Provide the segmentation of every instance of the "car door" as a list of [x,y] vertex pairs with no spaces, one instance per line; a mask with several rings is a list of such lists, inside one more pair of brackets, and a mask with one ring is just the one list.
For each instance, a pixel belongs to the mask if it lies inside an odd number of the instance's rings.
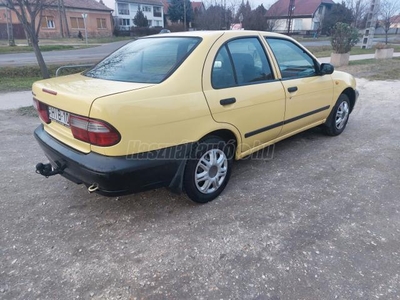
[[294,42],[284,38],[266,37],[266,40],[273,53],[279,68],[283,86],[286,93],[286,109],[284,121],[284,125],[280,134],[282,136],[292,133],[313,125],[328,117],[333,99],[333,81],[331,75],[324,75],[322,76],[318,74],[319,66],[318,62],[300,46]]
[[277,137],[281,131],[285,108],[285,93],[281,84],[272,70],[269,60],[266,55],[264,47],[258,37],[251,36],[241,38],[231,39],[212,48],[207,59],[203,76],[204,93],[213,117],[215,121],[233,124],[241,134],[242,142],[239,146],[242,153],[261,145]]

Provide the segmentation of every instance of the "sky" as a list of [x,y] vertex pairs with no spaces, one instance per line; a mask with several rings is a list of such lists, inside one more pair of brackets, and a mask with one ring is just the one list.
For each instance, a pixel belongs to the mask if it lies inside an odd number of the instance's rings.
[[[266,1],[260,0],[249,0],[249,2],[252,8],[254,9],[261,4],[263,4],[265,8],[267,8],[275,2],[277,1],[275,0],[264,0]],[[114,10],[115,8],[115,1],[113,0],[103,0],[104,4],[110,8]],[[236,2],[240,4],[241,2],[241,0],[226,0],[226,2],[227,4],[232,2],[236,3]],[[217,2],[219,1],[203,0],[204,3],[207,7],[207,3],[212,3]],[[223,2],[223,0],[221,0],[221,5]],[[198,0],[196,1],[200,1],[202,0]],[[100,0],[96,0],[98,1]]]

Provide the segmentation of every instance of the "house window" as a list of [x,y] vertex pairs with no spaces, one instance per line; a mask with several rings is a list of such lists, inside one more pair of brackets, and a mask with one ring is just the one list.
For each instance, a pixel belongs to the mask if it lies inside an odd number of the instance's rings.
[[54,17],[52,16],[43,16],[41,22],[41,28],[43,28],[54,29],[55,27]]
[[161,11],[161,7],[158,7],[154,6],[153,9],[153,16],[156,17],[160,17],[162,16]]
[[119,25],[122,26],[130,26],[130,19],[119,19]]
[[129,7],[127,3],[118,3],[118,14],[121,15],[128,15],[130,14],[129,9]]
[[145,12],[151,12],[151,8],[152,7],[143,5],[142,7],[142,11]]
[[97,28],[100,29],[105,29],[107,28],[106,19],[104,18],[97,18]]
[[70,17],[71,27],[71,28],[76,29],[83,29],[85,28],[84,23],[84,21],[82,17]]
[[148,20],[148,26],[151,27],[152,25],[152,20]]

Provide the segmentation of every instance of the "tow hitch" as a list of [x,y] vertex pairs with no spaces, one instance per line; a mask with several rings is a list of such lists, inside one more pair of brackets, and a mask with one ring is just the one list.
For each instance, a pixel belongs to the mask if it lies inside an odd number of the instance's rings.
[[53,168],[53,167],[49,162],[48,164],[38,163],[36,166],[36,173],[44,176],[47,178],[54,175],[61,174],[65,168],[65,166],[57,166],[57,168]]

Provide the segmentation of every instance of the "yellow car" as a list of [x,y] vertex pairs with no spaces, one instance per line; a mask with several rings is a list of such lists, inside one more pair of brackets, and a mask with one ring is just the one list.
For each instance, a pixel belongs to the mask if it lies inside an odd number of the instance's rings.
[[193,201],[203,203],[213,200],[224,190],[231,174],[232,161],[246,157],[263,148],[302,131],[321,125],[328,135],[338,135],[345,129],[349,116],[355,105],[358,96],[355,79],[350,74],[334,71],[333,65],[321,63],[306,49],[290,37],[267,32],[245,31],[209,31],[203,32],[170,33],[142,38],[125,45],[84,73],[39,81],[33,84],[34,104],[43,123],[33,133],[51,163],[38,163],[35,171],[45,176],[60,174],[78,184],[85,184],[89,191],[107,195],[125,194],[165,186],[174,191],[184,190]]

